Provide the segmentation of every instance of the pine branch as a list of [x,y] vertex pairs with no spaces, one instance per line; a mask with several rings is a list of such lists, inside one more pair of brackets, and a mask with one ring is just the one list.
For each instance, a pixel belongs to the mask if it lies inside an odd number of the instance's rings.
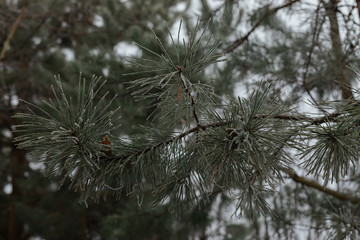
[[[182,139],[195,132],[200,131],[205,131],[210,128],[222,127],[228,125],[230,122],[223,121],[225,122],[220,122],[203,125],[198,125],[178,135],[174,136],[168,140],[164,142],[160,142],[154,145],[150,146],[131,154],[123,156],[117,156],[110,159],[112,160],[120,160],[137,157],[141,155],[141,154],[145,154],[151,151],[167,145],[175,141]],[[335,121],[340,114],[336,113],[337,114],[330,114],[329,116],[325,116],[317,118],[313,118],[304,116],[278,115],[272,117],[275,119],[287,120],[294,121],[302,121],[311,122],[304,127],[321,124],[327,122]],[[253,118],[255,119],[260,119],[268,117],[270,115],[264,114],[262,115],[258,115]]]
[[[231,104],[229,109],[224,108],[225,117],[220,117],[214,112],[213,120],[205,125],[198,123],[196,127],[191,128],[184,132],[172,137],[163,136],[161,131],[148,143],[136,145],[126,144],[120,140],[120,146],[112,145],[112,154],[106,154],[109,150],[105,135],[112,129],[110,119],[112,112],[106,113],[110,103],[103,107],[105,95],[94,107],[93,101],[100,88],[97,87],[99,79],[94,77],[87,89],[85,80],[79,82],[77,105],[73,105],[72,99],[67,97],[58,78],[57,83],[60,90],[60,96],[54,91],[56,102],[44,102],[46,108],[32,105],[40,113],[26,114],[17,114],[17,118],[23,119],[24,125],[17,125],[17,131],[23,134],[16,139],[20,147],[32,150],[48,166],[47,173],[51,176],[58,174],[56,170],[60,165],[65,174],[62,178],[71,177],[75,187],[84,192],[84,200],[88,197],[93,188],[102,189],[97,191],[95,199],[99,197],[111,188],[107,189],[108,183],[112,186],[118,184],[111,179],[117,174],[125,174],[128,178],[120,181],[120,186],[140,184],[143,177],[148,176],[146,172],[160,167],[164,162],[150,159],[159,157],[170,147],[175,155],[181,150],[175,146],[192,133],[200,131],[199,138],[194,144],[195,148],[189,151],[189,155],[181,153],[175,157],[177,164],[185,164],[186,167],[179,171],[166,170],[155,180],[154,185],[167,179],[159,193],[160,199],[165,199],[168,193],[177,198],[175,193],[171,193],[170,189],[180,189],[191,177],[196,177],[193,172],[190,177],[192,166],[187,166],[186,162],[196,154],[197,148],[217,142],[216,148],[220,155],[215,155],[207,167],[203,169],[196,164],[197,171],[205,171],[204,175],[207,179],[207,183],[197,180],[200,188],[204,184],[209,184],[214,177],[215,169],[220,177],[231,171],[235,154],[229,152],[245,154],[243,158],[244,175],[237,179],[240,185],[244,187],[244,195],[240,199],[239,206],[247,206],[249,201],[254,201],[261,205],[261,211],[266,212],[268,208],[264,197],[267,193],[266,189],[249,184],[249,175],[253,170],[266,179],[273,180],[274,170],[279,177],[277,162],[273,162],[273,157],[267,157],[268,150],[283,142],[284,137],[291,133],[284,132],[279,135],[275,130],[271,130],[275,119],[290,122],[308,123],[299,128],[306,128],[313,125],[336,121],[339,114],[334,114],[317,118],[304,116],[280,114],[282,110],[272,101],[266,101],[267,91],[258,91],[250,96],[249,100],[240,100]],[[211,154],[213,148],[204,147],[205,155]],[[192,189],[188,197],[200,199]],[[174,167],[172,161],[165,161],[170,169]],[[76,168],[80,168],[75,175],[70,176]],[[95,179],[88,183],[89,174]],[[225,155],[229,158],[228,162],[223,161]],[[202,192],[206,195],[207,186]],[[230,177],[227,181],[236,181]],[[117,154],[121,148],[122,155]],[[188,89],[189,97],[193,96]],[[176,205],[181,200],[175,200]],[[106,140],[99,143],[102,138]],[[170,158],[174,157],[164,153]],[[210,113],[209,120],[212,118]]]
[[[360,120],[349,120],[348,116],[356,113],[351,111],[355,105],[341,105],[342,109],[334,113],[318,117],[312,117],[297,114],[277,102],[277,98],[269,98],[270,86],[262,86],[247,99],[231,99],[223,105],[213,99],[217,97],[212,86],[200,83],[196,75],[207,66],[218,61],[219,57],[215,52],[219,44],[217,40],[212,45],[210,37],[205,44],[200,40],[206,36],[204,30],[199,37],[200,22],[186,44],[175,43],[170,34],[173,44],[170,48],[155,35],[162,53],[157,53],[145,47],[139,46],[153,57],[133,59],[129,61],[142,71],[133,73],[142,75],[132,82],[132,87],[137,87],[133,94],[140,94],[143,99],[154,99],[157,105],[161,122],[168,121],[176,122],[185,116],[196,121],[196,126],[192,128],[193,120],[179,133],[173,134],[174,125],[164,128],[142,127],[142,135],[130,137],[129,142],[110,135],[114,128],[111,119],[114,112],[108,111],[111,103],[105,104],[105,94],[100,100],[94,99],[103,83],[98,88],[99,78],[94,78],[88,87],[84,80],[80,80],[76,102],[66,95],[59,78],[57,82],[60,95],[53,89],[56,101],[44,101],[42,106],[31,105],[36,110],[30,114],[17,114],[24,123],[15,127],[21,136],[17,138],[20,147],[32,150],[33,157],[46,164],[46,173],[53,177],[70,178],[75,189],[82,192],[82,199],[92,198],[96,200],[112,191],[119,196],[124,188],[130,194],[135,194],[151,187],[157,203],[170,199],[170,208],[181,211],[181,205],[193,206],[194,202],[205,201],[215,187],[239,190],[237,209],[249,209],[253,213],[259,211],[264,214],[272,212],[266,200],[273,191],[267,186],[258,184],[257,180],[262,180],[272,186],[282,180],[284,171],[295,181],[322,191],[343,200],[355,202],[359,200],[320,186],[316,182],[297,176],[293,170],[287,168],[292,159],[283,148],[301,149],[303,158],[310,154],[310,172],[331,174],[339,181],[339,175],[349,172],[350,159],[345,156],[356,156],[358,149],[353,147],[356,140],[345,140],[348,129],[357,130]],[[317,140],[315,144],[305,147],[301,139]],[[293,1],[269,11],[276,11],[298,1]],[[200,122],[201,116],[204,120],[205,125]],[[349,128],[349,121],[355,128]],[[176,94],[179,100],[176,105]],[[185,96],[181,100],[181,92]],[[111,142],[106,135],[111,136]]]
[[[341,115],[340,113],[333,113],[326,116],[315,118],[305,116],[301,116],[283,115],[277,115],[272,118],[286,120],[300,121],[304,121],[309,122],[310,125],[317,125],[328,122],[334,122],[338,121],[335,119]],[[257,118],[263,118],[268,116],[265,113],[264,115],[259,115],[255,117]]]

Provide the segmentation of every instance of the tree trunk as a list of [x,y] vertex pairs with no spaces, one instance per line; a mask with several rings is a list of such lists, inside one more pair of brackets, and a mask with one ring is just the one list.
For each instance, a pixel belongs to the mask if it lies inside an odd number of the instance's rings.
[[21,194],[21,185],[20,181],[24,178],[24,173],[26,161],[25,158],[25,151],[18,149],[14,145],[12,150],[11,169],[12,191],[8,208],[8,240],[20,240],[23,232],[23,228],[22,223],[19,222],[17,215],[15,206],[17,201],[18,201]]
[[357,7],[358,11],[359,19],[360,17],[360,0],[356,0]]
[[337,8],[338,0],[330,0],[325,6],[326,12],[329,19],[330,25],[330,36],[335,57],[336,73],[336,77],[335,81],[340,87],[342,94],[343,99],[353,99],[353,95],[351,90],[351,86],[345,77],[345,65],[344,56],[342,50],[342,46],[340,36],[339,26],[337,16]]
[[[24,178],[24,174],[26,165],[26,153],[24,150],[18,149],[12,141],[9,143],[9,147],[12,149],[11,154],[9,174],[10,178],[11,176],[12,191],[9,197],[8,205],[7,207],[8,211],[7,228],[7,240],[17,240],[22,239],[23,233],[23,224],[19,220],[18,214],[16,211],[16,203],[21,200],[21,193],[22,191],[21,186],[21,182]],[[8,110],[0,114],[0,125],[7,129],[11,132],[11,126],[14,124],[12,118],[11,120],[12,111]],[[10,110],[10,104],[9,107]]]
[[84,206],[82,210],[81,221],[82,230],[81,233],[81,240],[86,240],[87,238],[86,230],[87,226],[86,227],[87,223],[86,225],[87,219],[87,214],[86,209]]

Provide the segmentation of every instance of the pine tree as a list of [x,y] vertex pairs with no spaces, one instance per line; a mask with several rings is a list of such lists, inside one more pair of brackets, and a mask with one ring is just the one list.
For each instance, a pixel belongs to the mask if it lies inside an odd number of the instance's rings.
[[[103,222],[102,231],[107,238],[139,238],[136,230],[123,233],[127,226],[137,228],[131,222],[134,213],[127,215],[124,209],[135,210],[127,196],[150,209],[149,202],[153,201],[157,207],[151,210],[151,216],[146,220],[146,210],[139,212],[145,222],[156,220],[159,227],[168,219],[173,223],[189,223],[186,228],[167,226],[165,235],[151,235],[158,239],[177,235],[180,239],[197,236],[201,240],[211,236],[209,225],[212,221],[225,228],[224,239],[271,239],[274,235],[280,239],[294,239],[303,234],[298,227],[305,228],[308,238],[356,239],[359,235],[359,213],[360,199],[356,193],[358,186],[359,132],[357,95],[359,90],[350,86],[356,80],[357,50],[358,46],[355,14],[360,15],[359,1],[342,4],[334,0],[320,1],[313,5],[294,0],[275,5],[264,1],[247,14],[243,13],[247,7],[233,1],[226,1],[215,8],[202,1],[201,19],[194,23],[186,14],[175,35],[171,29],[176,18],[170,18],[163,24],[153,18],[152,40],[141,38],[137,45],[141,50],[141,57],[127,58],[128,66],[121,61],[124,74],[118,79],[109,78],[110,83],[121,82],[121,99],[106,81],[98,77],[88,77],[93,65],[81,67],[87,73],[79,78],[74,71],[57,77],[52,88],[53,98],[39,102],[26,101],[30,111],[16,114],[14,119],[19,122],[13,131],[19,148],[28,150],[28,160],[44,163],[45,174],[60,184],[65,184],[81,194],[80,199],[84,204],[93,201],[103,204],[102,200],[116,199],[130,203],[118,214],[112,214]],[[298,11],[306,16],[308,27],[300,32],[287,25],[283,20]],[[231,204],[235,204],[234,214],[247,220],[246,224],[224,224],[222,211]],[[139,111],[148,119],[130,130],[129,112]],[[133,104],[141,110],[119,108],[130,92],[137,101]],[[298,106],[309,98],[316,115],[302,112]],[[244,88],[254,90],[243,96],[232,96],[235,83]],[[249,30],[234,40],[239,24],[247,20],[250,25]],[[261,27],[271,40],[259,38],[256,34]],[[217,208],[217,216],[211,218],[211,210]],[[182,39],[183,24],[188,33]],[[280,92],[285,86],[289,94]],[[118,224],[122,225],[120,232],[116,231]],[[185,228],[192,233],[181,233]],[[287,16],[278,14],[287,11]]]
[[[72,1],[0,1],[0,39],[1,57],[0,118],[1,190],[0,233],[1,239],[22,239],[36,237],[47,239],[92,239],[100,237],[104,239],[123,239],[154,238],[167,239],[169,235],[174,239],[182,239],[187,236],[196,234],[202,228],[195,224],[189,226],[172,216],[165,207],[154,209],[145,195],[141,209],[139,209],[137,200],[123,195],[119,201],[109,197],[102,205],[89,202],[87,207],[83,204],[79,204],[79,194],[68,190],[71,181],[65,180],[60,191],[57,179],[50,180],[44,176],[43,166],[33,161],[25,151],[17,148],[12,140],[16,135],[12,126],[20,123],[11,116],[18,112],[26,112],[27,105],[22,102],[17,102],[19,98],[37,105],[44,99],[52,97],[51,87],[54,73],[60,74],[64,88],[70,90],[69,94],[77,93],[71,89],[74,85],[72,76],[78,76],[80,71],[84,71],[83,76],[88,77],[92,75],[106,75],[107,83],[104,87],[112,93],[116,93],[119,97],[114,100],[114,105],[122,105],[122,111],[127,117],[123,118],[121,134],[125,136],[136,132],[129,124],[145,124],[148,109],[141,110],[142,103],[138,103],[128,94],[121,75],[129,71],[123,61],[123,54],[119,55],[113,50],[119,48],[118,43],[128,43],[119,50],[123,51],[133,40],[151,48],[157,44],[152,42],[152,33],[147,24],[161,25],[164,19],[170,24],[186,12],[175,10],[167,11],[162,7],[170,8],[179,1],[152,1],[151,7],[141,1],[134,1],[130,4],[117,1]],[[102,135],[100,141],[106,137]]]

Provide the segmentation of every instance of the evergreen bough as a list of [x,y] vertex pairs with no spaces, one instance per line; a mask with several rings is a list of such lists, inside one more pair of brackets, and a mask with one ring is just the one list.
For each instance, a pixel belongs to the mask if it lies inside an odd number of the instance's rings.
[[[171,209],[178,213],[185,207],[190,208],[207,200],[210,195],[222,191],[227,191],[238,199],[237,210],[265,214],[272,213],[266,200],[276,189],[285,174],[314,188],[320,187],[297,176],[292,169],[294,157],[301,157],[305,168],[312,174],[324,176],[323,191],[330,193],[325,187],[328,181],[336,181],[350,173],[359,156],[359,104],[352,100],[328,103],[329,113],[317,118],[300,114],[284,105],[275,97],[270,97],[271,84],[263,84],[247,98],[234,98],[216,95],[210,81],[206,83],[198,80],[198,74],[211,64],[224,60],[218,52],[220,43],[206,36],[206,27],[199,22],[187,41],[180,41],[180,25],[177,40],[170,34],[172,49],[166,49],[163,43],[155,36],[159,46],[160,52],[142,47],[152,58],[129,58],[130,64],[140,70],[131,74],[140,77],[130,82],[130,88],[137,99],[150,101],[156,108],[152,116],[160,126],[139,126],[140,134],[123,139],[111,134],[115,128],[121,127],[118,119],[119,109],[110,110],[111,103],[104,102],[107,95],[98,96],[105,82],[96,77],[89,80],[80,78],[76,100],[69,97],[62,86],[60,77],[56,77],[57,89],[53,88],[55,100],[44,101],[38,106],[29,103],[31,108],[30,113],[20,113],[15,116],[23,123],[14,127],[20,136],[16,138],[19,147],[29,150],[30,160],[45,163],[45,175],[62,180],[71,179],[73,188],[81,193],[81,200],[104,198],[110,193],[119,197],[123,192],[140,197],[145,189],[153,189],[155,204],[170,201]],[[350,201],[359,202],[356,196]]]

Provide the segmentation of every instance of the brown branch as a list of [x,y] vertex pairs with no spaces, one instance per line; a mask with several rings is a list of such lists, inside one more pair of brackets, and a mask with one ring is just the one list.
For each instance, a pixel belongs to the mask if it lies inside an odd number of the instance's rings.
[[[288,120],[299,121],[303,121],[310,122],[309,125],[318,125],[327,122],[336,122],[336,117],[337,117],[341,114],[339,113],[331,113],[333,114],[326,115],[322,117],[317,118],[313,118],[305,116],[301,116],[283,115],[276,115],[272,117],[275,119]],[[264,118],[269,116],[266,114],[261,114],[263,115],[258,115],[254,117],[255,119],[260,118]]]
[[323,123],[332,121],[336,121],[336,118],[341,115],[340,113],[336,112],[322,117],[317,118],[313,118],[311,121],[311,124],[314,125],[322,124]]
[[[279,170],[285,173],[293,180],[298,183],[300,183],[308,187],[313,188],[319,190],[340,200],[344,201],[348,201],[354,204],[359,204],[360,206],[360,198],[347,194],[343,193],[327,188],[312,180],[310,180],[304,177],[298,176],[294,170],[290,168],[280,167]],[[274,157],[278,157],[279,154],[285,145],[285,142],[287,142],[293,137],[289,136],[285,141],[282,145],[277,148],[272,155]],[[319,119],[313,121],[314,123],[319,122],[320,122],[326,119],[327,118],[323,117],[321,118],[317,118]]]
[[313,188],[323,192],[336,198],[343,201],[347,201],[352,203],[355,204],[359,204],[360,202],[360,198],[352,196],[352,195],[339,192],[336,191],[329,188],[327,188],[312,180],[310,180],[304,177],[298,176],[294,170],[293,169],[285,168],[281,168],[281,172],[282,171],[287,174],[290,178],[294,180],[295,182],[300,183],[311,188]]
[[[41,28],[45,23],[51,16],[53,6],[55,6],[58,0],[53,0],[53,1],[50,6],[46,15],[42,17],[40,22],[38,24],[27,37],[23,40],[21,44],[14,49],[9,53],[3,56],[4,57],[0,59],[0,61],[3,61],[10,57],[11,57],[17,54],[17,52],[24,52],[24,50],[23,48],[32,38]],[[31,49],[31,51],[35,50],[36,49]],[[49,37],[48,38],[49,40]]]
[[238,47],[248,40],[249,36],[255,31],[268,16],[274,14],[281,9],[288,7],[294,4],[295,3],[301,1],[299,0],[292,0],[278,7],[270,9],[267,13],[262,16],[253,26],[247,34],[240,38],[236,40],[231,44],[223,50],[223,54],[225,54],[229,53],[233,51]]
[[20,13],[17,18],[13,25],[9,34],[4,44],[0,54],[0,61],[4,58],[5,54],[6,51],[8,47],[10,42],[14,35],[21,21],[24,14],[28,4],[28,0],[25,0],[25,1]]

